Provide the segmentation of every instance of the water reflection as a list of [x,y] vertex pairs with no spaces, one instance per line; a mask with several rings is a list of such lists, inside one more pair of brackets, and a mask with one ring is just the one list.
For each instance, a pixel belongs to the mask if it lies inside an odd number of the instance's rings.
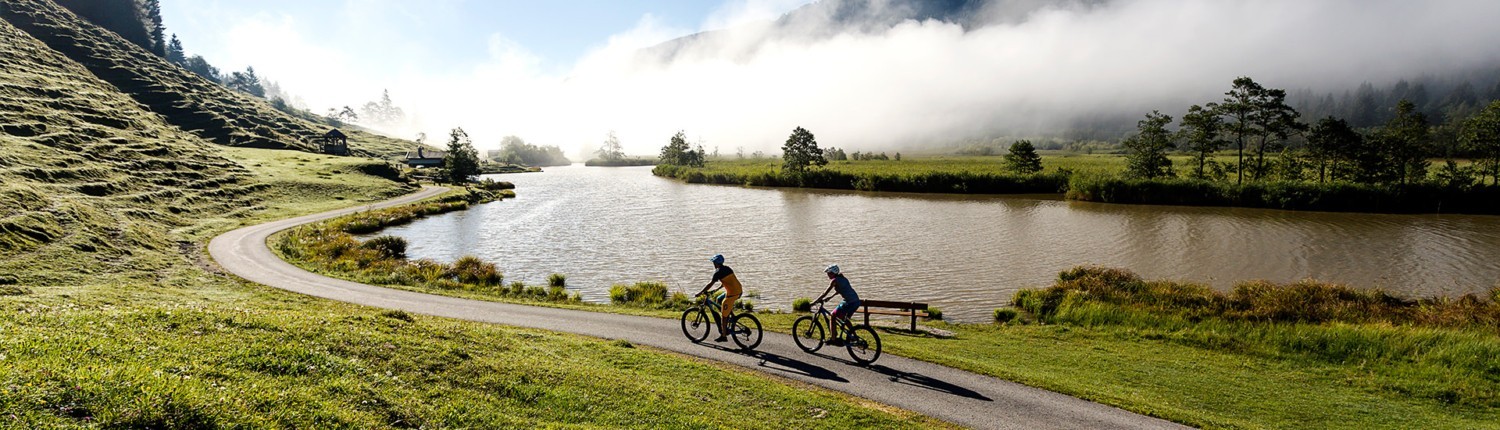
[[1224,290],[1240,279],[1266,279],[1281,282],[1313,277],[1414,295],[1453,295],[1484,291],[1500,282],[1500,217],[1430,215],[1416,216],[1292,212],[1249,209],[1112,205],[1012,197],[869,193],[817,190],[785,190],[683,184],[650,176],[649,168],[589,168],[555,167],[546,172],[496,176],[517,184],[517,198],[430,218],[384,232],[408,238],[412,257],[450,261],[469,253],[499,263],[509,279],[541,284],[549,273],[564,273],[588,301],[606,301],[609,284],[657,279],[681,290],[697,289],[709,276],[708,256],[723,252],[762,307],[786,308],[793,298],[818,294],[827,285],[820,268],[834,262],[844,267],[864,297],[924,301],[944,308],[952,318],[973,321],[987,318],[991,310],[1006,303],[1017,288],[1047,285],[1059,271],[1082,263],[1126,267],[1147,277],[1206,282]]

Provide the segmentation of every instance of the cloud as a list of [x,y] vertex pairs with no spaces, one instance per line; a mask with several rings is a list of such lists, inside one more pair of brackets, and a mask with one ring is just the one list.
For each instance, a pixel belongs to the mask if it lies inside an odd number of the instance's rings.
[[[976,12],[971,22],[905,21],[883,30],[840,26],[818,17],[787,28],[766,20],[797,1],[734,1],[706,20],[701,29],[731,28],[678,44],[673,56],[642,55],[642,50],[689,32],[665,27],[648,14],[633,29],[609,38],[562,74],[539,71],[536,56],[500,35],[490,37],[488,57],[476,65],[458,69],[422,63],[379,78],[360,78],[368,70],[316,64],[316,59],[340,56],[296,35],[295,26],[270,23],[254,33],[276,32],[279,61],[246,53],[247,60],[314,104],[324,100],[369,100],[388,85],[396,101],[417,117],[409,129],[441,137],[449,127],[464,126],[482,147],[495,147],[502,136],[516,134],[533,143],[559,145],[571,154],[577,146],[598,144],[608,130],[616,130],[628,153],[652,154],[679,128],[711,148],[775,151],[793,127],[803,126],[817,134],[820,144],[855,149],[881,149],[974,137],[1060,131],[1079,118],[1140,115],[1154,109],[1179,113],[1189,104],[1217,100],[1236,76],[1250,76],[1270,87],[1338,91],[1365,83],[1500,65],[1500,28],[1490,21],[1500,14],[1500,2],[1369,0],[1289,1],[1178,1],[1138,0],[1055,2],[996,2]],[[321,72],[339,75],[338,79],[311,76]]]

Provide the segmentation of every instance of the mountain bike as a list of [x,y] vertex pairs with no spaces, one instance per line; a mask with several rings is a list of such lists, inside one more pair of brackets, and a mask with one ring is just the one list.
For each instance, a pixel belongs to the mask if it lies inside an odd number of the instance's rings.
[[798,318],[794,323],[792,335],[796,344],[805,352],[812,353],[820,349],[825,343],[828,329],[835,324],[841,336],[831,340],[840,340],[853,360],[861,365],[869,365],[878,359],[881,353],[881,341],[876,332],[867,325],[854,325],[844,318],[833,318],[830,311],[825,308],[826,299],[816,302],[816,309],[811,315]]
[[[699,343],[707,339],[713,330],[718,327],[721,318],[720,303],[712,298],[712,293],[695,296],[696,302],[682,314],[681,321],[682,330],[685,336],[694,343]],[[729,331],[728,335],[741,350],[748,351],[752,350],[758,346],[762,339],[763,335],[762,325],[754,315],[749,313],[739,313],[729,316],[727,327]]]

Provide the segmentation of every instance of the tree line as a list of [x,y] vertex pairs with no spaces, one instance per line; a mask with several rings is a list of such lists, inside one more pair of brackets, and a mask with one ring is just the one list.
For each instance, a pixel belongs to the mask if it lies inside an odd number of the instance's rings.
[[[1446,186],[1465,187],[1500,180],[1500,101],[1495,101],[1464,118],[1450,121],[1454,130],[1448,135],[1435,134],[1433,124],[1412,99],[1398,99],[1385,122],[1373,127],[1358,127],[1347,119],[1328,115],[1309,123],[1302,122],[1299,112],[1287,104],[1285,90],[1264,87],[1249,77],[1236,78],[1222,100],[1189,107],[1172,132],[1173,117],[1154,110],[1137,123],[1137,132],[1121,142],[1127,153],[1127,176],[1142,178],[1177,177],[1168,155],[1175,150],[1191,154],[1191,169],[1184,175],[1190,178],[1223,181],[1232,174],[1236,182],[1273,180],[1326,182],[1339,181],[1365,184],[1398,185],[1437,181]],[[1473,161],[1464,166],[1451,158],[1431,176],[1431,158],[1450,157],[1464,153]],[[1215,159],[1216,152],[1226,149],[1234,149],[1235,161],[1225,163]]]

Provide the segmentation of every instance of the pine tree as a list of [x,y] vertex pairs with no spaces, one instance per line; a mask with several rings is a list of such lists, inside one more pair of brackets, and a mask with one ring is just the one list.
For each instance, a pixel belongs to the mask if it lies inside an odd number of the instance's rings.
[[668,144],[662,148],[659,160],[661,164],[684,166],[692,166],[691,154],[692,150],[686,141],[684,132],[680,130],[675,135],[671,137]]
[[1216,112],[1218,105],[1214,103],[1209,103],[1205,106],[1193,105],[1181,119],[1179,135],[1192,153],[1197,167],[1192,173],[1192,177],[1200,179],[1207,178],[1206,168],[1213,154],[1228,143],[1221,136],[1224,126],[1222,119]]
[[166,57],[167,60],[172,63],[181,66],[185,66],[187,61],[182,44],[175,33],[171,37],[170,41],[167,46]]
[[151,44],[148,50],[165,59],[168,55],[168,49],[167,42],[164,37],[164,27],[159,0],[145,0],[144,4],[146,17],[146,24]]
[[447,153],[444,158],[443,164],[447,171],[448,182],[455,184],[468,183],[471,176],[479,175],[479,159],[477,151],[472,145],[472,141],[466,132],[461,128],[454,128],[450,133],[450,139],[447,145]]
[[1020,140],[1013,143],[1009,149],[1009,153],[1004,157],[1007,168],[1012,171],[1021,174],[1034,174],[1044,170],[1041,162],[1041,158],[1037,153],[1033,144],[1028,140]]

